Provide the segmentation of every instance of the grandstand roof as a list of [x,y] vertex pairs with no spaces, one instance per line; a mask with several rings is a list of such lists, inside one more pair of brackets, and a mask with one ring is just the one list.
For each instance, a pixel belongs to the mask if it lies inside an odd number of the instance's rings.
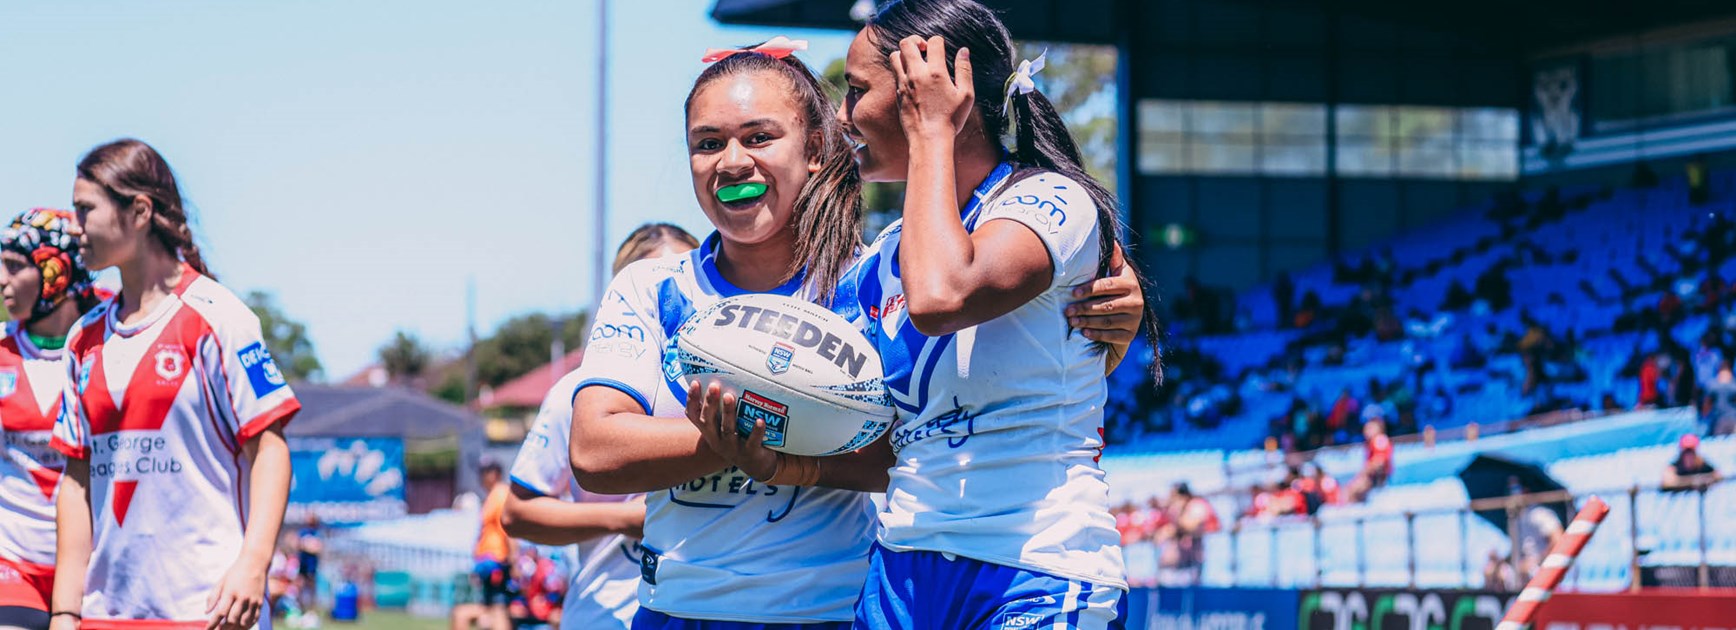
[[[1287,8],[1311,7],[1383,21],[1426,25],[1492,46],[1520,52],[1533,52],[1564,45],[1723,16],[1736,17],[1736,9],[1726,0],[1532,0],[1517,3],[1504,0],[1461,0],[1457,2],[1391,2],[1387,0],[1308,0],[1281,4]],[[1025,39],[1093,43],[1113,43],[1118,0],[983,0],[986,4],[1001,10],[1010,30]],[[715,0],[710,15],[721,23],[814,28],[859,29],[848,13],[855,0]],[[1260,0],[1222,0],[1224,6],[1261,6]],[[1146,11],[1169,11],[1164,2],[1149,2]]]
[[399,437],[414,439],[440,438],[482,431],[483,418],[460,408],[417,391],[394,387],[353,387],[304,383],[295,385],[295,392],[304,408],[285,430],[289,436]]
[[546,364],[490,390],[485,390],[481,398],[482,406],[491,408],[506,407],[534,409],[541,406],[542,402],[557,381],[568,373],[578,368],[582,360],[583,349],[568,352],[561,360],[558,366]]

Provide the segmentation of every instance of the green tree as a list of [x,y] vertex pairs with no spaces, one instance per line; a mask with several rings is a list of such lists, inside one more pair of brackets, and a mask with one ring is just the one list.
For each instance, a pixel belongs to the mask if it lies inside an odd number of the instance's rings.
[[414,334],[401,330],[394,332],[394,338],[378,350],[378,358],[381,365],[395,382],[416,383],[425,373],[431,364],[431,354],[424,344]]
[[1114,47],[1060,43],[1020,42],[1018,48],[1022,59],[1033,59],[1047,51],[1046,67],[1036,77],[1038,88],[1055,106],[1078,144],[1088,172],[1111,191],[1116,189],[1118,119],[1116,109],[1116,82],[1117,56]]
[[535,313],[513,317],[505,322],[487,338],[479,341],[475,349],[478,385],[497,386],[547,364],[555,332],[559,330],[564,347],[569,351],[582,347],[588,328],[588,317],[584,313],[561,315]]
[[259,320],[266,347],[270,350],[277,366],[290,381],[302,381],[323,376],[323,369],[304,324],[291,319],[279,308],[271,294],[261,291],[249,292],[244,300]]

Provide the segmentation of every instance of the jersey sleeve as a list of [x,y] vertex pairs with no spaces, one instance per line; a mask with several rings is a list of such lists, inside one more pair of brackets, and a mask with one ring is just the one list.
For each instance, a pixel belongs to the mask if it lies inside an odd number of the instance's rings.
[[630,396],[650,415],[652,400],[663,380],[662,351],[665,340],[657,309],[635,278],[648,262],[631,265],[612,281],[597,312],[586,347],[580,373],[580,381],[575,391],[594,386],[614,388]]
[[511,481],[517,485],[545,496],[564,498],[571,486],[572,472],[570,464],[569,443],[573,410],[573,399],[577,392],[576,383],[571,379],[562,379],[548,394],[541,406],[510,470]]
[[89,423],[81,402],[79,390],[85,381],[81,376],[84,372],[81,367],[83,360],[72,351],[73,346],[69,340],[67,352],[61,362],[68,374],[60,396],[60,409],[54,424],[50,442],[52,447],[67,457],[81,460],[90,458],[88,438],[89,434]]
[[1043,243],[1049,255],[1054,271],[1054,284],[1077,284],[1095,275],[1098,267],[1100,238],[1097,208],[1085,188],[1070,178],[1050,171],[1025,177],[988,201],[978,220],[979,225],[1002,219],[1016,221],[1031,229]]
[[[258,321],[248,313],[248,317],[234,317],[218,326],[215,331],[220,369],[210,371],[212,396],[238,442],[245,443],[277,423],[287,423],[302,407],[265,345]],[[227,409],[221,408],[225,397],[228,403]]]

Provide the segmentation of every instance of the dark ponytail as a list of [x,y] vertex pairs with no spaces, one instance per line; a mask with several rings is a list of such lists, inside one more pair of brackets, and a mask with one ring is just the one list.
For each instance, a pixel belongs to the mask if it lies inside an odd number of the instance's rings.
[[140,140],[125,138],[96,147],[86,154],[78,163],[76,176],[104,187],[115,202],[122,207],[129,206],[138,195],[147,198],[152,206],[152,234],[165,249],[199,273],[215,279],[205,263],[190,226],[189,217],[175,177],[167,162],[156,150]]
[[[1098,277],[1109,276],[1115,247],[1125,230],[1115,196],[1087,172],[1077,145],[1051,102],[1038,91],[1012,96],[1010,112],[1003,112],[1007,81],[1016,69],[1016,49],[1008,30],[992,10],[973,0],[895,0],[881,7],[867,25],[871,40],[881,54],[881,62],[889,64],[889,55],[899,50],[899,42],[910,36],[941,36],[946,43],[945,58],[950,75],[959,47],[970,49],[976,109],[990,138],[1012,137],[1012,159],[1019,167],[1012,182],[1042,172],[1056,172],[1081,184],[1097,207],[1100,241]],[[1156,382],[1162,383],[1161,326],[1154,309],[1155,294],[1128,245],[1122,244],[1126,260],[1147,295],[1141,330],[1154,350],[1152,369]]]
[[686,100],[684,111],[690,112],[694,96],[704,87],[717,80],[732,75],[751,72],[770,73],[783,78],[806,126],[808,156],[818,158],[822,168],[809,177],[795,200],[796,255],[787,278],[805,271],[807,287],[822,304],[829,305],[838,283],[853,262],[862,244],[862,205],[861,184],[850,148],[832,112],[833,104],[821,80],[803,63],[792,55],[780,58],[752,51],[733,54],[711,64],[696,80]]

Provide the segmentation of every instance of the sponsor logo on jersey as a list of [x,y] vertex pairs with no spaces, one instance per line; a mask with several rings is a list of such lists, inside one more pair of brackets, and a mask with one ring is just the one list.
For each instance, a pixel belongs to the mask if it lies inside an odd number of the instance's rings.
[[262,398],[285,386],[286,381],[269,351],[261,342],[255,342],[240,351],[238,357],[247,375],[256,398]]
[[593,329],[590,337],[591,341],[621,338],[642,342],[646,341],[646,333],[642,326],[632,325],[600,324]]
[[0,371],[0,398],[10,397],[16,391],[18,378],[18,372],[14,369],[5,369]]
[[774,345],[768,357],[767,364],[770,374],[779,375],[786,373],[791,367],[793,360],[793,347],[781,342]]
[[657,585],[656,574],[660,558],[658,553],[646,547],[641,546],[642,554],[640,558],[641,570],[642,579],[648,584],[653,585]]
[[100,356],[95,352],[91,352],[84,357],[79,363],[76,379],[76,383],[77,391],[82,395],[88,388],[91,375],[92,362],[96,360],[100,360]]
[[173,381],[179,378],[185,373],[187,360],[186,356],[178,347],[159,347],[152,360],[155,372],[160,378],[166,381]]
[[[1012,206],[1007,212],[1028,217],[1036,224],[1048,228],[1049,233],[1054,234],[1067,221],[1067,214],[1064,208],[1066,201],[1058,195],[1045,199],[1035,195],[1017,195],[1004,200],[999,205],[1000,209]],[[1063,191],[1066,187],[1055,187]]]
[[1036,628],[1043,622],[1043,614],[1035,612],[1025,612],[1021,613],[1003,613],[997,620],[993,627],[999,630],[1023,630]]
[[733,326],[743,329],[749,329],[791,342],[795,345],[814,349],[819,356],[846,370],[854,378],[858,378],[867,361],[867,355],[857,349],[847,341],[835,335],[825,332],[816,324],[804,321],[796,316],[754,306],[731,304],[718,309],[717,318],[710,323],[716,327]]

